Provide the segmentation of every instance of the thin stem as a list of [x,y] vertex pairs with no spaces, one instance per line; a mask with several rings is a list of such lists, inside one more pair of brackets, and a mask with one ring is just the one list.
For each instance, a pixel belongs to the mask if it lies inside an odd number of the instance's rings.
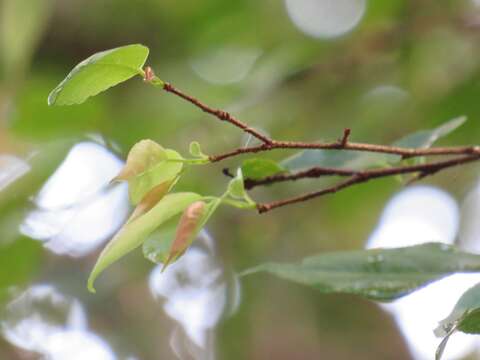
[[422,178],[436,173],[444,169],[449,168],[463,164],[476,161],[480,158],[480,155],[468,155],[466,156],[458,157],[451,159],[426,164],[398,167],[383,169],[376,169],[352,173],[350,178],[331,187],[317,191],[308,193],[287,199],[266,203],[258,203],[257,206],[258,213],[265,213],[273,209],[296,203],[302,202],[325,195],[334,193],[345,188],[369,181],[369,180],[384,177],[401,174],[412,173],[419,173]]

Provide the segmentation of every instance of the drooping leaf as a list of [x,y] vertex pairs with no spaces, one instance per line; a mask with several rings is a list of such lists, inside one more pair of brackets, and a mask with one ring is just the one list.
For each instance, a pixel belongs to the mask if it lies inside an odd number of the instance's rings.
[[[173,226],[163,229],[145,242],[143,248],[144,257],[156,263],[163,264],[164,268],[178,259],[191,245],[194,240],[221,203],[221,198],[216,198],[207,203],[201,212],[201,216],[194,221],[195,216],[189,217],[183,221],[181,219],[176,230]],[[184,236],[179,237],[180,233]],[[194,212],[200,209],[194,209]]]
[[480,334],[480,284],[477,284],[465,292],[460,298],[449,316],[445,319],[439,322],[439,326],[435,330],[435,334],[439,337],[444,337],[436,352],[436,359],[439,360],[441,357],[445,348],[449,338],[454,332],[459,331],[470,334]]
[[475,272],[480,271],[480,255],[476,255],[462,252],[451,246],[437,243],[429,243],[416,246],[392,249],[377,249],[326,253],[304,259],[302,263],[292,264],[269,263],[258,266],[246,271],[245,275],[261,271],[265,271],[285,279],[314,287],[324,293],[344,293],[355,294],[379,301],[389,301],[408,294],[417,289],[429,283],[456,272]]
[[188,206],[184,211],[180,219],[175,235],[175,237],[169,250],[169,253],[167,258],[163,265],[162,272],[171,263],[177,260],[186,250],[191,244],[196,234],[206,210],[206,203],[203,201],[196,201]]
[[194,193],[176,193],[167,195],[149,211],[124,225],[104,249],[100,255],[92,271],[88,280],[88,288],[91,292],[95,292],[93,285],[95,280],[102,271],[110,265],[143,243],[148,236],[157,228],[165,222],[181,212],[193,202],[200,200],[201,196]]
[[460,117],[448,121],[435,129],[418,131],[403,138],[394,143],[395,146],[403,147],[416,148],[429,148],[439,139],[448,135],[455,130],[465,123],[467,119],[464,115]]
[[[118,176],[114,178],[115,181],[122,180],[128,181],[129,185],[129,193],[131,202],[135,205],[142,201],[147,194],[159,185],[166,183],[171,183],[179,174],[184,166],[180,160],[184,159],[175,150],[165,149],[151,140],[142,140],[133,146],[127,158],[126,164]],[[151,202],[152,198],[148,200]]]
[[130,222],[147,212],[157,204],[168,192],[171,188],[175,181],[166,181],[156,186],[147,193],[138,204],[135,208],[133,212],[128,221]]
[[285,171],[286,169],[276,162],[269,159],[255,158],[253,159],[249,159],[244,161],[242,165],[242,171],[244,178],[249,179],[259,179],[280,173]]
[[142,68],[148,56],[149,48],[139,44],[134,44],[103,51],[95,54],[78,64],[74,68],[67,76],[49,95],[48,100],[48,105],[64,105],[79,104],[83,102],[88,98],[95,95],[131,78],[136,75],[142,74]]
[[121,171],[112,181],[125,180],[127,181],[135,177],[146,171],[161,161],[166,160],[167,158],[166,150],[159,144],[149,139],[145,139],[138,142],[130,149],[125,166],[123,167]]

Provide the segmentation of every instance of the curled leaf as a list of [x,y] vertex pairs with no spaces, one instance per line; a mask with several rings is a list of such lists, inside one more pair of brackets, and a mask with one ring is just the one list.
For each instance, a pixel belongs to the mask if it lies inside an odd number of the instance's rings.
[[148,192],[136,207],[128,220],[130,222],[147,212],[161,200],[168,192],[171,188],[175,181],[166,181],[154,187],[149,193]]
[[242,172],[244,177],[248,179],[259,179],[280,173],[286,171],[285,168],[275,161],[269,159],[255,158],[253,159],[249,159],[244,161],[242,165]]

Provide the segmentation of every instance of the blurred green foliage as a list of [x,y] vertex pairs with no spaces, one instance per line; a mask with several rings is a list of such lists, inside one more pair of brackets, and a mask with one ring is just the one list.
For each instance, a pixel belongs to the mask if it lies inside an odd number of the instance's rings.
[[[0,192],[0,288],[4,294],[9,285],[26,285],[49,280],[78,295],[87,306],[91,323],[122,355],[134,353],[141,359],[169,358],[166,318],[149,294],[146,283],[150,266],[139,253],[122,260],[111,272],[100,295],[88,298],[83,287],[97,254],[81,259],[63,259],[41,249],[39,242],[20,236],[16,228],[32,205],[32,199],[76,141],[97,133],[105,138],[109,147],[125,158],[129,148],[142,138],[150,138],[165,146],[187,153],[190,141],[199,141],[205,153],[211,154],[237,147],[247,141],[234,129],[213,119],[175,98],[143,85],[140,79],[119,86],[76,107],[47,107],[47,94],[75,64],[95,52],[131,43],[143,43],[151,49],[150,64],[161,78],[215,106],[232,111],[244,121],[281,139],[310,140],[330,140],[338,138],[345,126],[351,128],[353,141],[389,143],[417,130],[430,129],[462,114],[470,117],[467,123],[438,144],[453,145],[478,143],[480,131],[480,74],[479,11],[470,0],[369,1],[364,18],[352,32],[335,39],[314,39],[303,34],[292,24],[282,1],[232,1],[208,0],[191,2],[114,0],[96,1],[0,0],[0,154],[13,154],[24,159],[35,152],[31,171]],[[346,296],[323,296],[309,289],[257,275],[244,282],[240,311],[223,321],[217,332],[220,359],[317,358],[319,353],[333,359],[409,358],[406,348],[392,321],[377,307],[357,298]],[[361,248],[374,227],[386,202],[402,185],[390,179],[356,187],[330,197],[260,216],[221,208],[209,226],[225,264],[239,270],[267,261],[294,261],[319,251]],[[190,172],[178,183],[179,189],[219,195],[229,181],[221,173],[222,168],[241,165],[240,159]],[[222,83],[206,81],[205,64],[218,64],[217,52],[231,48],[234,57],[253,64],[241,80]],[[477,181],[479,166],[474,164],[427,180],[449,191],[460,201]],[[294,187],[281,185],[253,191],[252,196],[259,200],[280,198],[319,187],[319,182],[304,181]],[[223,69],[206,69],[227,76],[238,71],[228,57]],[[16,359],[10,345],[0,342],[0,358]],[[269,155],[277,161],[294,152],[277,152]]]

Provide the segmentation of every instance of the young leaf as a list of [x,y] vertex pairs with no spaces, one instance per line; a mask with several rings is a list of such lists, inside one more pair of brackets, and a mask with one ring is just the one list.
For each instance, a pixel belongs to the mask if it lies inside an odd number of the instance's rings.
[[454,247],[437,243],[430,243],[410,247],[391,249],[379,249],[326,253],[307,258],[298,264],[289,264],[269,263],[258,266],[246,271],[245,275],[261,271],[265,271],[285,279],[314,287],[324,293],[344,293],[355,294],[379,301],[389,301],[408,294],[422,286],[446,276],[458,272],[475,272],[480,271],[480,255],[471,254],[458,251]]
[[165,222],[181,212],[192,203],[201,199],[200,195],[193,193],[177,193],[167,195],[150,210],[143,215],[125,224],[104,249],[100,255],[92,271],[88,280],[88,288],[90,292],[95,292],[93,285],[95,280],[103,270],[126,254],[142,244],[149,235],[157,228]]
[[199,143],[195,141],[194,141],[190,143],[189,147],[189,151],[192,156],[203,159],[208,159],[208,156],[203,153],[201,149],[201,147]]
[[285,171],[286,169],[276,162],[272,160],[259,158],[255,158],[253,159],[249,159],[243,162],[242,167],[242,171],[244,178],[251,179],[259,179],[263,178],[280,173]]
[[135,76],[143,73],[142,68],[148,56],[149,48],[139,44],[133,44],[97,53],[78,64],[56,88],[49,94],[48,101],[48,105],[64,105],[79,104],[83,102],[88,98],[108,89]]
[[[164,268],[179,258],[191,244],[201,230],[205,225],[214,212],[221,203],[221,199],[217,198],[207,203],[204,208],[201,215],[197,220],[196,225],[186,238],[178,238],[179,233],[186,234],[185,228],[187,221],[180,220],[177,230],[173,227],[162,228],[161,231],[151,238],[146,241],[143,246],[143,253],[146,258],[154,262],[163,264]],[[186,210],[184,214],[185,215],[188,210]]]
[[162,271],[164,271],[169,264],[177,260],[186,250],[191,244],[196,235],[203,216],[206,210],[206,205],[204,201],[198,201],[189,205],[184,211],[180,220],[176,231],[175,238],[170,248],[168,256],[163,265]]
[[420,148],[428,148],[432,146],[437,140],[448,135],[455,130],[465,123],[467,119],[465,116],[462,116],[451,120],[434,129],[428,130],[424,130],[416,132],[405,137],[394,143],[395,146],[403,147]]
[[242,171],[241,169],[238,169],[236,177],[231,180],[228,185],[227,193],[232,197],[238,199],[244,199],[248,196],[244,188],[244,181]]
[[146,171],[161,161],[166,160],[167,156],[166,150],[160,145],[153,141],[148,139],[145,139],[138,142],[131,148],[127,157],[127,160],[125,165],[121,171],[112,181],[124,180],[128,181]]
[[144,197],[147,194],[155,187],[161,183],[173,181],[180,173],[183,167],[183,163],[179,161],[171,161],[174,160],[183,160],[182,156],[173,150],[167,149],[166,152],[167,156],[167,160],[162,161],[144,171],[140,174],[132,178],[129,182],[129,193],[132,204],[138,204]]
[[477,284],[465,292],[460,298],[449,316],[445,319],[439,322],[438,326],[434,332],[439,337],[444,337],[436,352],[436,360],[440,359],[449,338],[454,332],[459,331],[470,334],[480,334],[480,284]]
[[174,151],[169,149],[165,149],[151,140],[142,140],[133,146],[127,158],[126,164],[118,176],[113,179],[113,181],[124,180],[129,182],[129,193],[132,204],[136,205],[154,188],[164,183],[170,183],[178,176],[183,167],[181,155]]
[[172,187],[176,180],[171,181],[166,181],[156,186],[147,193],[138,204],[134,210],[132,214],[128,220],[130,222],[147,212],[157,204],[169,191]]

